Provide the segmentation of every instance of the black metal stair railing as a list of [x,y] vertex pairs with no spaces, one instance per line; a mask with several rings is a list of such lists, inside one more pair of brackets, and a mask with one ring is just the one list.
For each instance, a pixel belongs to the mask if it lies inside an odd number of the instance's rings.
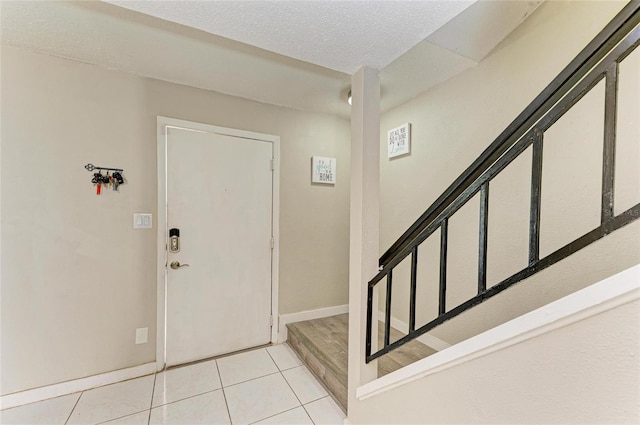
[[[640,218],[640,203],[617,215],[614,212],[615,151],[616,128],[618,64],[640,44],[640,1],[631,1],[585,48],[462,174],[392,246],[380,259],[381,270],[368,284],[366,344],[366,359],[367,363],[424,334],[437,326],[538,272],[552,265],[625,225]],[[600,226],[541,259],[540,257],[540,213],[544,133],[601,80],[605,78],[605,106]],[[487,248],[490,181],[531,145],[533,150],[532,161],[531,197],[529,227],[529,257],[527,267],[487,289]],[[450,308],[446,305],[448,219],[479,192],[480,212],[479,250],[477,295],[457,306]],[[439,317],[416,329],[416,291],[418,246],[440,229]],[[391,301],[394,268],[411,255],[409,322],[409,334],[394,342],[390,343]],[[386,284],[384,344],[382,348],[372,353],[372,333],[374,290],[385,278]]]

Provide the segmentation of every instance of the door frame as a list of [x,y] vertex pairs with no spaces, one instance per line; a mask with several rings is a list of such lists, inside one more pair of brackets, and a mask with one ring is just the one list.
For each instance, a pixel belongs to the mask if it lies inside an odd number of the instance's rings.
[[273,244],[271,264],[271,343],[276,343],[278,339],[278,329],[277,322],[279,307],[278,303],[279,285],[279,234],[280,198],[279,194],[280,168],[280,137],[278,136],[228,128],[202,123],[188,121],[162,116],[157,116],[157,187],[158,191],[157,220],[157,299],[156,350],[156,369],[159,371],[164,369],[166,362],[166,317],[167,301],[166,296],[167,274],[167,254],[166,247],[168,235],[167,216],[167,135],[165,130],[166,126],[195,131],[199,131],[240,138],[267,142],[273,144],[272,207],[272,230]]

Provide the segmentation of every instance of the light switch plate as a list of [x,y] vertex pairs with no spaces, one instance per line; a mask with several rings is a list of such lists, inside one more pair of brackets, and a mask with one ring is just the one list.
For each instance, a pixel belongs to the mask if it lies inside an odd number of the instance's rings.
[[134,213],[133,216],[133,227],[136,228],[152,228],[152,214],[150,213]]
[[148,342],[148,328],[146,327],[144,328],[138,328],[136,329],[136,333],[135,344],[143,344]]

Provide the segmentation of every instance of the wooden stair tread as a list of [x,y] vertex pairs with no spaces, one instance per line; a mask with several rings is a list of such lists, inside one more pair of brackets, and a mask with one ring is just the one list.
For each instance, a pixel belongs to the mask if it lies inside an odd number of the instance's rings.
[[[345,411],[347,406],[348,324],[348,313],[335,316],[288,324],[289,343],[307,366],[324,384]],[[378,359],[378,377],[385,375],[432,354],[436,351],[416,340],[414,340],[383,356]],[[390,338],[393,343],[405,335],[392,328]],[[382,346],[384,327],[383,323],[379,321],[378,332],[379,346]]]

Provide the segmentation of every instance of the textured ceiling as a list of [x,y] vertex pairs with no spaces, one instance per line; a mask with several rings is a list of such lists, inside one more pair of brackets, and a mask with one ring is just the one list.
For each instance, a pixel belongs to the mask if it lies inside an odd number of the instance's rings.
[[[302,110],[333,114],[348,118],[351,110],[345,100],[350,87],[350,74],[270,51],[241,42],[103,2],[13,1],[0,1],[0,37],[2,45],[26,49],[139,75],[263,102]],[[491,1],[479,0],[425,39],[416,44],[381,70],[381,107],[383,111],[403,103],[430,88],[475,65],[539,5],[541,1]],[[281,15],[280,22],[264,38],[279,37],[280,32],[289,27],[287,15]],[[305,47],[311,51],[320,50],[329,61],[335,51],[316,40],[320,48]],[[342,44],[348,44],[348,35],[343,35]],[[192,2],[184,2],[182,7],[189,9]],[[292,45],[303,46],[302,42],[295,39]],[[206,2],[214,7],[219,2]]]
[[287,56],[349,74],[354,74],[362,65],[382,69],[472,4],[475,0],[444,1],[440,0],[418,1],[329,1],[325,0],[305,1],[260,0],[256,1],[158,1],[107,0],[112,3],[156,17],[181,24]]

